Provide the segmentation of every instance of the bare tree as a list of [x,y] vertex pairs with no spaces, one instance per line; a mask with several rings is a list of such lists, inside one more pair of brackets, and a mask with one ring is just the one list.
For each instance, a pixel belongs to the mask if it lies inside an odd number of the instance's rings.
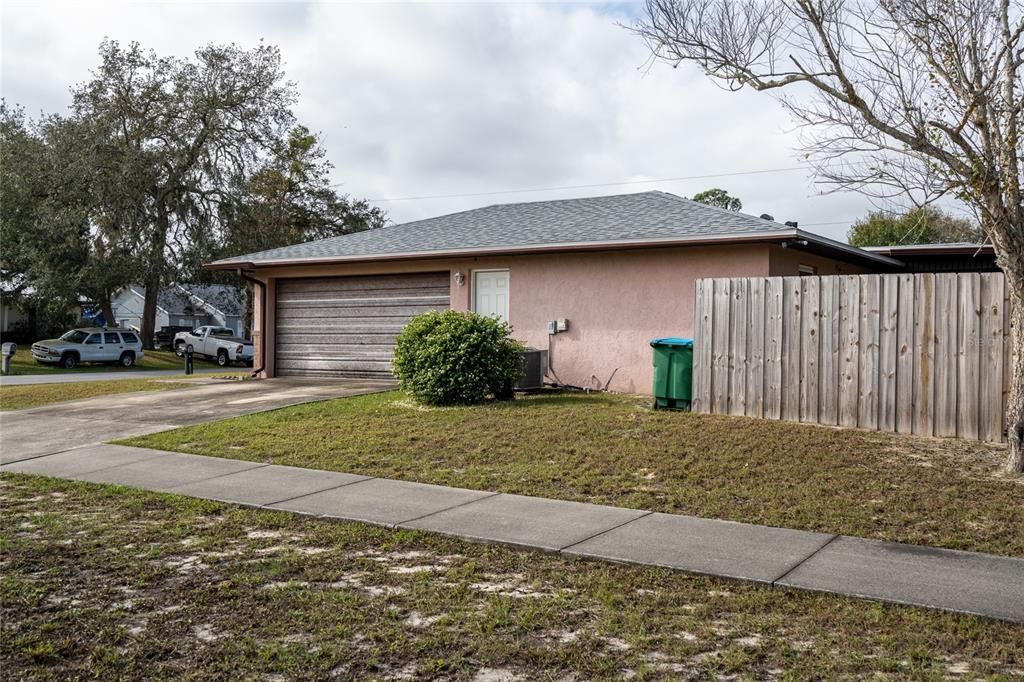
[[648,44],[655,58],[675,66],[691,61],[725,88],[775,92],[805,132],[805,150],[820,181],[835,189],[850,189],[885,199],[906,198],[921,206],[942,196],[957,198],[975,211],[1009,284],[1013,331],[1010,392],[1007,413],[1010,471],[1024,471],[1024,213],[1020,130],[1024,123],[1021,73],[1024,60],[1024,7],[1016,0],[647,0],[645,16],[634,29]]

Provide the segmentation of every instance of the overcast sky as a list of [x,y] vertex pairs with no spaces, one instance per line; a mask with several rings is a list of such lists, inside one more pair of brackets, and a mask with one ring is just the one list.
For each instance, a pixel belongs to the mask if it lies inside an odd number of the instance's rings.
[[803,228],[843,240],[850,221],[871,210],[870,202],[856,194],[823,195],[805,170],[564,190],[398,201],[387,199],[624,182],[799,167],[797,135],[782,108],[766,94],[723,92],[693,68],[648,67],[644,44],[618,24],[634,22],[639,4],[579,4],[473,3],[376,4],[232,2],[119,3],[90,1],[62,4],[38,2],[2,4],[2,96],[9,102],[24,105],[30,113],[64,111],[69,103],[68,85],[85,80],[98,61],[97,48],[103,37],[138,42],[163,54],[185,56],[209,42],[254,46],[261,39],[281,47],[288,77],[297,82],[302,96],[296,112],[303,123],[320,132],[342,189],[353,196],[378,200],[395,223],[496,203],[622,193],[658,189],[686,196],[717,185],[740,197],[748,214],[770,213],[779,221],[798,220]]

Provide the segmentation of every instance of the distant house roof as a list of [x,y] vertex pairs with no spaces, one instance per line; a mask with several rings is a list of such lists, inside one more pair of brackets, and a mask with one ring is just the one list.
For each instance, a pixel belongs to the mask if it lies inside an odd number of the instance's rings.
[[215,308],[228,316],[239,316],[245,314],[245,297],[242,289],[234,286],[214,284],[210,285],[200,284],[177,285],[177,287],[186,291],[194,297],[199,299],[207,305]]
[[[171,315],[191,315],[197,312],[210,312],[206,308],[213,308],[228,316],[236,316],[244,314],[244,296],[238,287],[223,285],[173,284],[161,289],[157,296],[157,307]],[[145,287],[133,285],[129,289],[137,296],[141,298],[145,297]]]
[[496,205],[219,260],[207,266],[213,269],[324,262],[372,260],[563,250],[604,249],[697,243],[804,240],[859,261],[896,263],[880,254],[873,254],[774,221],[713,207],[659,191],[585,198]]
[[895,256],[918,255],[922,256],[935,255],[994,255],[994,247],[990,244],[983,244],[967,242],[957,242],[953,243],[909,244],[863,247],[868,251],[881,254]]
[[1000,270],[996,260],[994,247],[990,244],[959,242],[958,243],[914,244],[887,246],[865,247],[870,252],[898,259],[904,264],[902,270],[910,272],[995,272]]

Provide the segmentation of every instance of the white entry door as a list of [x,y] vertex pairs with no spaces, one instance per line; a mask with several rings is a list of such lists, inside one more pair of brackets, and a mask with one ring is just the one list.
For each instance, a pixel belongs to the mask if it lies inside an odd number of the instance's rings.
[[509,271],[476,271],[473,275],[474,299],[474,311],[479,314],[487,316],[496,315],[505,322],[509,322]]

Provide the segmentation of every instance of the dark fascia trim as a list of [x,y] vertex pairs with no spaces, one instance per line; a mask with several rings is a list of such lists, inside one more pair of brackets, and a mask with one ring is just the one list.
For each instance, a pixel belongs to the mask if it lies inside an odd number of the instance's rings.
[[210,270],[230,270],[311,265],[413,260],[568,252],[658,248],[663,247],[763,243],[787,244],[799,249],[802,240],[836,252],[839,258],[892,266],[903,266],[900,261],[796,229],[778,231],[743,233],[728,235],[701,235],[657,239],[559,243],[551,244],[391,253],[354,256],[342,256],[278,259],[259,261],[237,261],[227,260],[204,264],[204,268]]
[[877,254],[883,254],[893,256],[913,256],[972,255],[978,254],[989,255],[995,255],[994,245],[988,244],[926,244],[918,245],[886,246],[865,247],[864,250]]
[[867,263],[885,265],[891,267],[903,268],[905,264],[901,261],[888,255],[873,252],[825,237],[798,229],[796,230],[798,238],[830,251],[838,252],[844,259]]

